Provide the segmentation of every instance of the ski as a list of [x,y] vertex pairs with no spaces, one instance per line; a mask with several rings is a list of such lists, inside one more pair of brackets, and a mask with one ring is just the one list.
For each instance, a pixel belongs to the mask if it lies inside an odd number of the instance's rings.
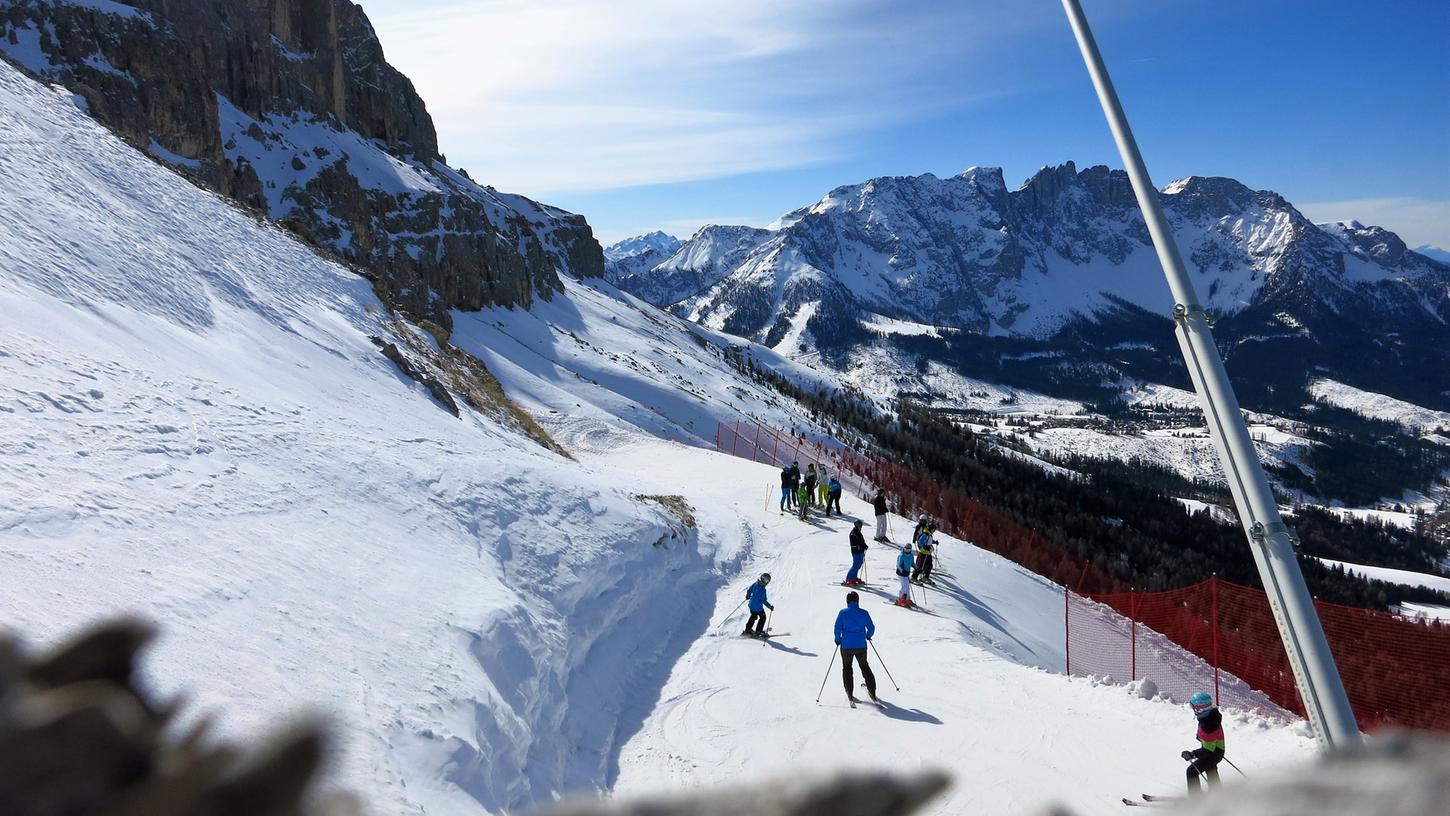
[[1124,797],[1121,801],[1125,806],[1142,807],[1163,807],[1169,803],[1165,800],[1160,799],[1143,801],[1131,799]]
[[1170,802],[1182,798],[1178,796],[1158,796],[1147,794],[1141,794],[1143,800],[1150,802]]

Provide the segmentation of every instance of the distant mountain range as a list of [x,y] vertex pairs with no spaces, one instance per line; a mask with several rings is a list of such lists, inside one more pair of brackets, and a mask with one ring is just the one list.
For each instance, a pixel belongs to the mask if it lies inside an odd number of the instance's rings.
[[[1011,191],[997,168],[973,168],[955,177],[886,177],[837,188],[816,203],[788,213],[766,228],[707,226],[667,254],[668,241],[606,262],[606,276],[628,291],[713,328],[756,339],[792,356],[816,355],[825,366],[850,374],[864,367],[896,367],[875,379],[909,389],[913,374],[938,364],[965,376],[1077,399],[1110,399],[1126,380],[1188,386],[1168,319],[1173,304],[1125,173],[1100,166],[1079,170],[1070,162],[1042,170]],[[1168,184],[1160,194],[1203,302],[1217,320],[1216,334],[1247,403],[1269,407],[1306,402],[1304,387],[1311,372],[1437,408],[1450,407],[1450,265],[1411,250],[1389,230],[1352,223],[1315,225],[1275,192],[1254,190],[1232,179],[1194,176]],[[915,386],[930,393],[924,377]]]

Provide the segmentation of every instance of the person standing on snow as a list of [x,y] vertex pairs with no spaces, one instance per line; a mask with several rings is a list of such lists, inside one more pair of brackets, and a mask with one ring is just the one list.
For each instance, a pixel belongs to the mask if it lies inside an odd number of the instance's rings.
[[797,496],[797,492],[801,482],[801,471],[797,461],[793,461],[789,468],[791,473],[787,505],[787,509],[794,508]]
[[884,491],[878,490],[873,502],[876,524],[876,530],[874,539],[878,542],[883,542],[887,541],[887,504]]
[[867,660],[867,646],[874,634],[875,628],[869,613],[859,607],[859,594],[852,590],[846,595],[847,606],[838,613],[834,629],[835,642],[840,651],[843,665],[843,680],[846,693],[853,706],[856,702],[852,663],[853,659],[858,662],[871,700],[876,703],[880,703],[876,693],[876,681]]
[[1220,784],[1217,767],[1225,756],[1226,747],[1221,714],[1208,693],[1199,690],[1191,696],[1189,702],[1198,722],[1196,734],[1200,748],[1182,751],[1181,757],[1190,763],[1186,771],[1188,791],[1191,795],[1200,791],[1200,776],[1205,776],[1212,787]]
[[917,550],[917,555],[911,580],[927,584],[934,584],[930,577],[934,562],[934,552],[935,542],[932,536],[935,531],[934,527],[928,524],[922,531],[916,542]]
[[842,585],[851,586],[858,586],[864,584],[858,574],[864,562],[864,556],[868,547],[865,541],[862,529],[864,522],[858,519],[855,523],[853,529],[849,535],[852,564]]
[[843,514],[840,504],[842,493],[842,484],[834,477],[829,480],[827,487],[826,511],[829,516],[832,512],[833,507],[835,514]]
[[817,491],[817,499],[822,506],[827,508],[828,515],[829,511],[828,501],[829,499],[829,482],[827,474],[822,466],[818,471],[819,475],[819,479]]
[[908,607],[916,606],[910,597],[910,578],[913,566],[913,560],[911,544],[907,543],[899,555],[896,564],[896,573],[900,579],[900,587],[899,596],[895,603],[899,606]]
[[766,616],[765,612],[767,608],[773,611],[774,607],[768,601],[766,588],[771,579],[770,573],[763,573],[758,580],[747,589],[746,595],[750,614],[743,635],[753,637],[765,637],[764,627]]
[[813,500],[813,496],[815,492],[818,479],[817,471],[814,464],[808,465],[804,478],[804,486],[806,490],[807,503]]
[[791,483],[793,474],[789,466],[781,468],[780,476],[781,488],[780,511],[784,512],[793,506],[793,499]]

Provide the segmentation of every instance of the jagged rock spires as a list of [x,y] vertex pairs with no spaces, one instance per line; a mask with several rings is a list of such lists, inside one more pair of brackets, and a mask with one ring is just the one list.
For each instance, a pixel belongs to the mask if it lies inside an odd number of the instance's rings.
[[382,47],[361,7],[345,0],[194,0],[184,3],[136,0],[128,5],[0,4],[0,53],[38,75],[70,88],[95,117],[142,149],[207,186],[286,224],[312,243],[368,269],[397,304],[411,314],[448,327],[448,308],[475,309],[494,304],[526,306],[557,291],[560,271],[584,278],[603,275],[603,257],[584,218],[480,185],[444,163],[431,118],[411,82],[385,61]]

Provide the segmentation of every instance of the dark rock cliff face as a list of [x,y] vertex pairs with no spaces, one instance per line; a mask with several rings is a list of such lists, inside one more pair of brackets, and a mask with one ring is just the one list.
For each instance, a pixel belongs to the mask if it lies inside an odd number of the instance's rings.
[[479,185],[444,163],[427,109],[409,80],[385,61],[381,45],[362,9],[347,0],[135,0],[78,4],[0,0],[0,54],[42,77],[62,84],[82,98],[92,115],[125,138],[203,184],[288,225],[306,239],[372,271],[402,309],[448,326],[447,309],[531,304],[534,297],[549,298],[558,287],[560,271],[583,278],[603,275],[603,255],[584,218]]

